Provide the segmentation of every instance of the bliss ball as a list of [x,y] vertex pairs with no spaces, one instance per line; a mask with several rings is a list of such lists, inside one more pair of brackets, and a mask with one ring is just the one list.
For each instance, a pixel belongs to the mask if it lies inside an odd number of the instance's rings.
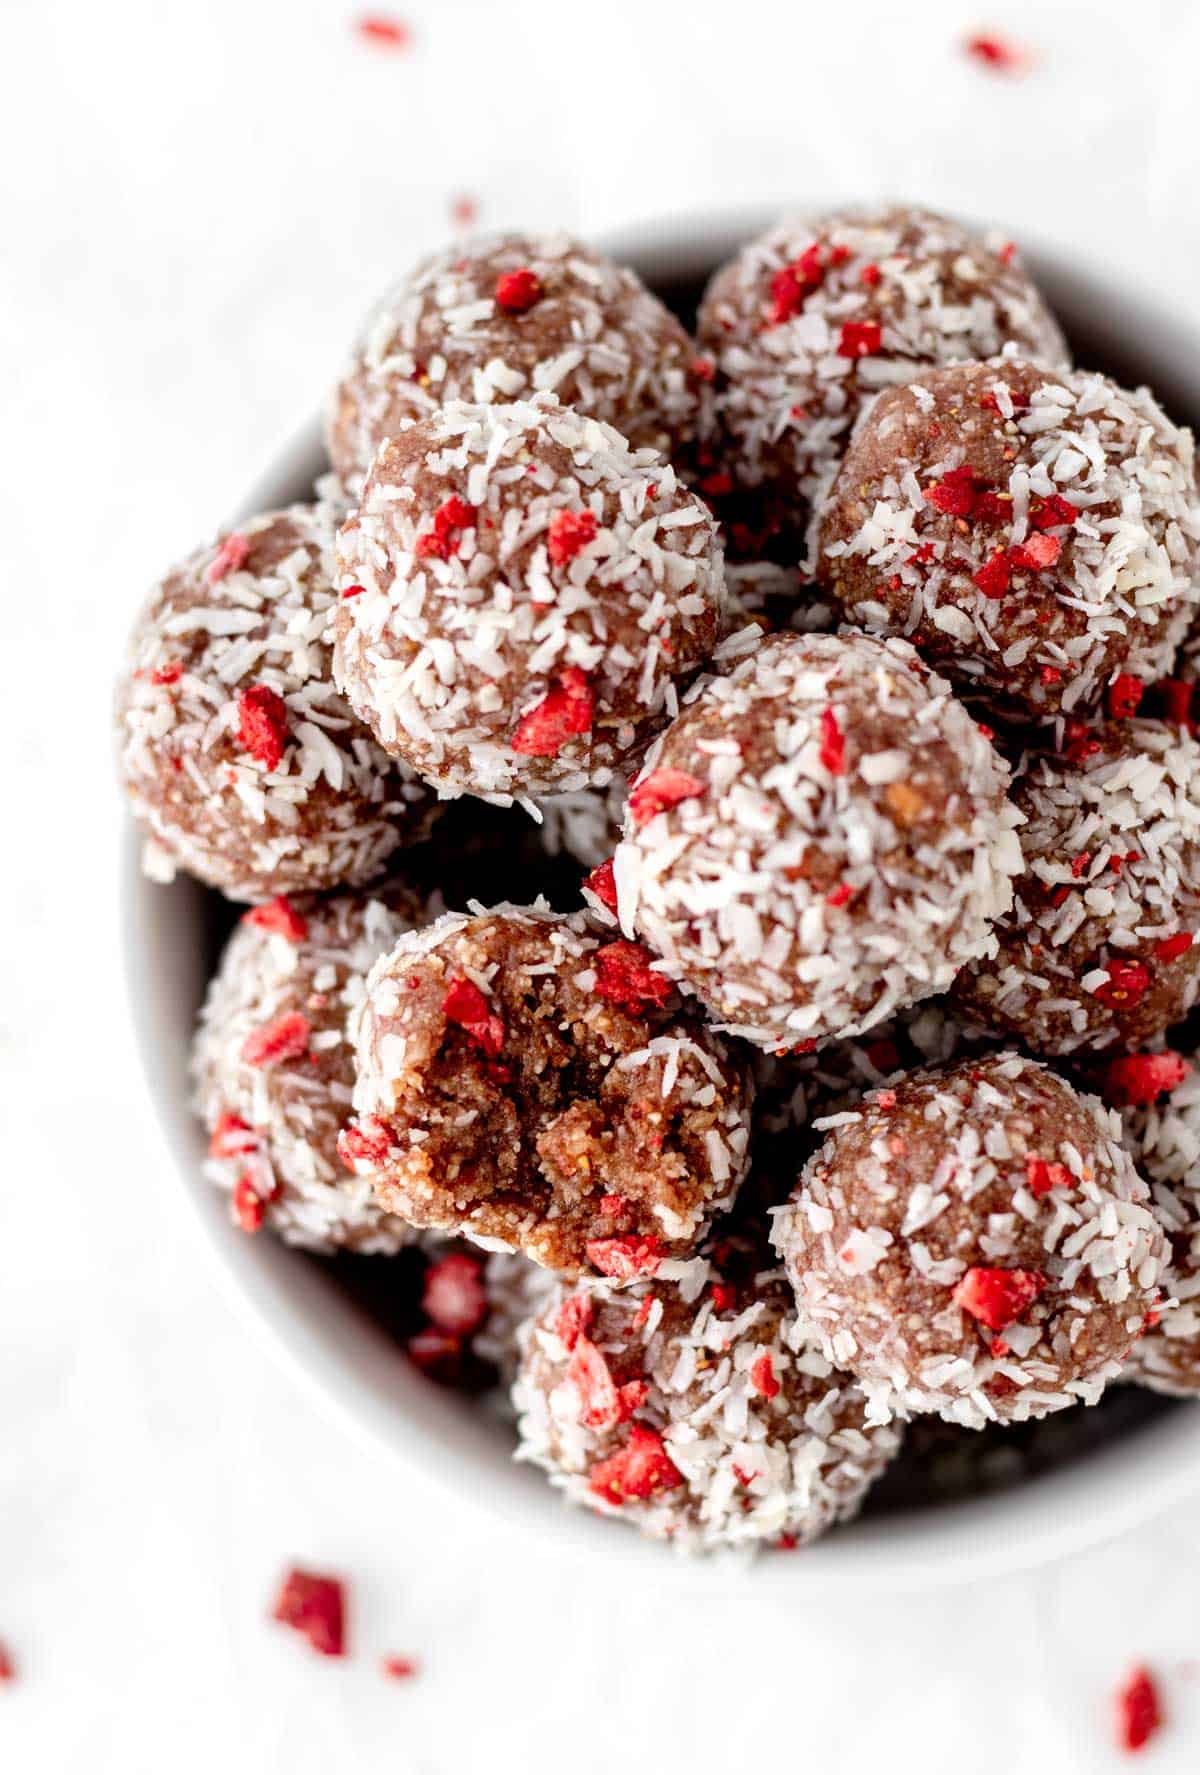
[[229,1194],[232,1217],[248,1233],[264,1225],[288,1243],[324,1253],[343,1247],[364,1253],[392,1253],[418,1237],[411,1225],[378,1207],[367,1171],[355,1176],[339,1148],[339,1135],[350,1116],[355,1070],[347,1023],[362,997],[367,971],[410,925],[424,922],[425,909],[408,891],[391,887],[377,898],[349,894],[273,902],[247,912],[227,944],[203,1006],[192,1055],[196,1110],[211,1138],[206,1172],[213,1185]]
[[382,1206],[417,1225],[457,1232],[491,1248],[516,1249],[559,1273],[599,1273],[620,1279],[655,1272],[664,1257],[691,1254],[717,1211],[731,1203],[747,1164],[750,1087],[744,1068],[698,1021],[670,1010],[672,989],[640,945],[591,934],[583,923],[539,908],[502,907],[468,916],[450,914],[421,932],[409,932],[373,968],[357,1023],[357,1133]]
[[654,452],[634,451],[614,429],[543,397],[494,407],[454,403],[383,444],[367,479],[360,507],[338,535],[339,584],[334,671],[339,684],[386,750],[402,757],[444,796],[470,793],[495,801],[605,786],[677,709],[678,691],[710,656],[719,635],[723,609],[722,553],[715,521]]
[[632,784],[614,872],[622,924],[663,958],[663,971],[698,996],[728,1030],[764,1048],[787,1049],[860,1033],[902,1007],[946,989],[965,960],[992,951],[991,923],[1011,905],[1011,878],[1021,866],[1013,812],[1006,798],[1007,768],[974,722],[906,644],[852,635],[777,638],[746,657],[728,674],[702,681]]
[[716,450],[740,485],[770,489],[784,518],[818,504],[847,446],[852,426],[863,406],[884,388],[910,381],[928,366],[988,357],[1015,343],[1029,356],[1057,369],[1070,362],[1061,331],[1008,245],[986,242],[950,219],[907,207],[784,221],[748,245],[713,277],[700,307],[699,341],[715,362]]
[[1194,479],[1192,433],[1173,426],[1146,390],[1126,391],[1095,371],[1049,373],[1027,361],[997,360],[940,369],[880,396],[856,431],[819,524],[817,573],[850,621],[872,632],[903,634],[938,668],[1002,719],[1043,721],[1096,709],[1120,674],[1151,680],[1167,673],[1200,600],[1200,504]]
[[669,456],[688,455],[694,443],[707,370],[684,328],[634,274],[564,236],[534,237],[514,234],[459,243],[427,260],[385,296],[368,322],[362,341],[333,398],[327,422],[328,449],[336,470],[350,485],[363,477],[382,443],[452,400],[481,404],[527,399],[544,390],[623,433],[635,448],[651,447]]
[[1093,1403],[1122,1366],[1156,1297],[1166,1257],[1165,1242],[1121,1136],[1120,1118],[1037,1063],[1010,1052],[967,1060],[947,1070],[917,1073],[825,1121],[826,1141],[805,1167],[792,1200],[774,1214],[774,1241],[795,1287],[800,1316],[830,1361],[858,1376],[876,1417],[930,1412],[966,1426],[1039,1417],[1079,1402]]
[[235,899],[254,900],[370,880],[399,847],[426,835],[432,800],[422,783],[376,744],[332,683],[326,628],[333,605],[333,517],[325,507],[297,506],[255,518],[174,567],[156,587],[134,630],[117,704],[119,764],[132,812],[147,834],[147,870],[169,880],[177,866]]
[[799,1331],[783,1272],[761,1271],[736,1287],[718,1278],[699,1260],[621,1291],[591,1283],[573,1292],[564,1287],[520,1333],[521,1361],[512,1395],[521,1434],[517,1457],[540,1466],[570,1500],[694,1552],[808,1542],[857,1512],[870,1485],[898,1449],[897,1428],[867,1424],[866,1400],[853,1380],[837,1372]]
[[1186,731],[1157,720],[1129,719],[1086,727],[1067,740],[1065,753],[1037,756],[1014,786],[1013,800],[1024,821],[1018,833],[1024,864],[1011,907],[996,923],[994,952],[967,965],[954,986],[960,1005],[990,1027],[1047,1056],[1080,1050],[1135,1047],[1182,1018],[1200,993],[1200,753],[1200,743]]

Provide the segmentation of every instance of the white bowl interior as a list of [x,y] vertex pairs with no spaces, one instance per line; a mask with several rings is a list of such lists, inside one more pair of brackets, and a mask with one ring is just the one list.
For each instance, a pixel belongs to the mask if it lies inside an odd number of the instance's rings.
[[[683,1562],[625,1529],[563,1506],[541,1476],[512,1462],[510,1433],[476,1401],[438,1387],[409,1364],[383,1325],[346,1291],[327,1267],[268,1238],[248,1239],[230,1223],[225,1202],[202,1178],[205,1139],[189,1108],[188,1053],[197,1012],[216,959],[223,920],[220,899],[184,877],[164,888],[140,874],[138,841],[131,830],[126,847],[123,931],[128,983],[149,1089],[190,1201],[234,1291],[285,1362],[359,1433],[518,1519],[546,1548],[586,1558],[656,1560],[664,1581],[711,1587],[846,1586],[925,1586],[1036,1564],[1116,1533],[1200,1487],[1200,1412],[1128,1390],[1117,1404],[1119,1426],[1094,1446],[1010,1487],[952,1502],[867,1515],[804,1552],[803,1559],[768,1558],[755,1563]],[[1054,255],[1024,244],[1027,260],[1072,340],[1079,362],[1099,365],[1125,382],[1149,382],[1173,417],[1195,424],[1200,415],[1200,327],[1106,281],[1080,275]],[[643,227],[600,244],[672,299],[678,299],[771,218],[760,212]],[[313,421],[278,458],[234,518],[309,496],[314,478],[327,467],[318,425]]]

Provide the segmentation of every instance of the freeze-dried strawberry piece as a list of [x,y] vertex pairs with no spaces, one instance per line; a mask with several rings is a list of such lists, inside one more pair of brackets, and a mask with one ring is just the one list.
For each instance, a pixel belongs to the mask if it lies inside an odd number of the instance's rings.
[[1101,742],[1093,736],[1084,722],[1076,717],[1065,721],[1064,734],[1063,753],[1067,760],[1074,764],[1082,764],[1101,749]]
[[1101,1089],[1106,1102],[1116,1107],[1151,1105],[1159,1096],[1176,1088],[1192,1069],[1190,1063],[1177,1051],[1165,1050],[1161,1053],[1129,1055],[1111,1060],[1104,1066],[1101,1076]]
[[496,304],[503,311],[514,314],[525,313],[540,301],[544,293],[543,285],[535,272],[526,266],[513,271],[500,274],[497,278],[494,293]]
[[726,1313],[732,1310],[736,1301],[736,1291],[733,1286],[725,1282],[718,1281],[711,1284],[710,1294],[714,1311],[718,1313]]
[[308,920],[297,910],[286,896],[280,895],[270,902],[253,908],[244,915],[244,920],[257,928],[283,936],[292,943],[299,943],[308,936]]
[[819,758],[822,767],[835,777],[846,773],[845,750],[845,740],[835,712],[831,707],[826,707],[820,717],[820,735]]
[[1001,598],[1008,592],[1011,578],[1011,565],[1006,549],[997,549],[972,576],[972,581],[984,596],[991,599]]
[[411,46],[412,34],[407,24],[397,18],[385,15],[366,15],[358,20],[356,26],[357,34],[372,45],[395,52],[405,51]]
[[460,1379],[463,1353],[462,1340],[457,1336],[429,1326],[411,1336],[405,1344],[406,1353],[415,1366],[442,1384],[453,1385]]
[[390,1129],[376,1118],[367,1117],[359,1121],[350,1123],[340,1131],[337,1140],[337,1149],[339,1157],[348,1170],[354,1171],[359,1163],[364,1163],[376,1168],[384,1164],[396,1143]]
[[655,1235],[644,1235],[592,1240],[585,1243],[586,1254],[593,1267],[605,1275],[618,1280],[627,1280],[637,1276],[653,1276],[660,1267],[663,1257],[660,1240]]
[[813,242],[795,260],[774,274],[770,285],[771,303],[767,324],[773,327],[792,319],[800,311],[809,293],[823,282],[824,272],[819,243]]
[[345,1588],[341,1579],[293,1567],[284,1577],[272,1611],[272,1618],[303,1635],[315,1651],[325,1656],[338,1657],[345,1655]]
[[700,796],[705,790],[705,782],[681,770],[665,767],[654,771],[634,785],[628,798],[628,812],[635,828],[640,828],[660,813],[668,811],[684,801]]
[[1177,959],[1191,948],[1193,941],[1192,934],[1185,932],[1178,932],[1160,940],[1154,946],[1154,954],[1157,959],[1168,962]]
[[1042,1293],[1048,1281],[1042,1273],[1034,1270],[973,1267],[968,1269],[954,1290],[952,1298],[957,1305],[991,1330],[999,1332],[1016,1322]]
[[564,510],[555,513],[549,524],[547,538],[548,553],[553,564],[563,566],[576,557],[597,535],[598,523],[595,514],[590,509],[577,512]]
[[600,1199],[600,1211],[603,1215],[613,1218],[619,1217],[629,1212],[631,1205],[627,1198],[617,1193],[606,1193]]
[[232,1211],[237,1225],[248,1234],[256,1233],[262,1225],[265,1214],[265,1203],[257,1190],[253,1178],[247,1173],[243,1173],[236,1181],[232,1197]]
[[241,1155],[256,1148],[258,1141],[256,1133],[242,1118],[231,1112],[221,1112],[210,1136],[208,1151],[211,1158],[222,1159]]
[[414,541],[413,552],[416,559],[433,558],[445,561],[457,554],[460,544],[460,532],[474,525],[475,509],[457,495],[449,495],[433,515],[431,529],[418,535]]
[[587,674],[577,667],[570,667],[562,673],[557,683],[540,702],[522,716],[515,727],[510,743],[514,752],[523,755],[545,757],[555,756],[571,737],[591,731],[594,719],[594,700]]
[[572,1351],[580,1338],[586,1333],[592,1322],[593,1308],[591,1299],[586,1294],[577,1294],[568,1297],[562,1302],[555,1317],[554,1332],[568,1351]]
[[975,514],[978,495],[991,484],[967,464],[963,463],[947,471],[938,482],[932,483],[923,489],[925,501],[947,515],[968,518]]
[[468,1336],[477,1329],[487,1314],[488,1307],[480,1260],[466,1253],[453,1252],[429,1265],[425,1275],[421,1306],[428,1318],[439,1330],[458,1336]]
[[282,759],[287,742],[288,720],[287,706],[280,695],[268,686],[260,683],[251,686],[240,694],[237,705],[239,738],[244,749],[269,772],[275,771]]
[[1039,1198],[1058,1188],[1073,1188],[1075,1180],[1068,1167],[1059,1162],[1051,1162],[1039,1155],[1029,1154],[1026,1159],[1026,1172],[1028,1188],[1035,1197]]
[[636,1014],[649,1008],[663,1005],[671,998],[674,988],[671,980],[653,968],[654,957],[644,946],[624,939],[619,939],[595,951],[595,995],[607,1002]]
[[716,368],[715,361],[711,356],[699,355],[692,359],[690,366],[690,372],[698,380],[711,383],[715,380]]
[[878,265],[872,261],[862,267],[859,274],[860,281],[868,287],[877,287],[881,281],[882,274]]
[[151,671],[149,675],[149,680],[152,685],[158,687],[164,687],[172,685],[179,681],[183,672],[183,666],[181,661],[173,660]]
[[1150,973],[1145,964],[1137,961],[1114,960],[1105,965],[1109,977],[1107,982],[1094,990],[1093,996],[1108,1008],[1116,1010],[1127,1010],[1136,1006],[1141,1000],[1150,984]]
[[775,1373],[773,1359],[770,1352],[765,1352],[756,1358],[749,1371],[749,1377],[752,1385],[761,1396],[768,1400],[777,1396],[780,1390],[780,1383]]
[[589,1472],[589,1487],[594,1494],[616,1506],[631,1500],[646,1500],[659,1492],[672,1490],[683,1484],[683,1477],[670,1458],[660,1434],[646,1425],[631,1424],[627,1443],[612,1456],[595,1464]]
[[1175,678],[1167,677],[1157,681],[1153,689],[1162,700],[1165,719],[1183,726],[1191,726],[1191,704],[1194,687],[1191,683]]
[[584,885],[608,910],[615,913],[618,908],[618,897],[615,881],[613,860],[609,858],[596,867],[587,877]]
[[845,905],[853,896],[854,890],[849,884],[843,882],[839,884],[826,895],[826,904],[833,908],[839,908]]
[[586,1428],[605,1430],[614,1428],[621,1420],[621,1406],[617,1385],[603,1352],[583,1333],[578,1336],[565,1371],[565,1379],[576,1391],[579,1401],[579,1422]]
[[250,547],[248,539],[239,533],[231,533],[219,546],[207,570],[206,578],[209,585],[218,583],[232,572],[240,571],[249,557]]
[[456,976],[451,981],[442,1002],[442,1012],[449,1022],[462,1028],[469,1037],[479,1045],[490,1058],[496,1058],[502,1050],[505,1037],[505,1028],[502,1018],[489,1010],[488,1001],[477,985],[462,976]]
[[15,1661],[5,1642],[0,1642],[0,1683],[10,1683],[16,1680],[16,1668]]
[[837,351],[839,356],[850,359],[856,359],[879,353],[881,346],[881,324],[876,321],[845,321],[841,327]]
[[1034,500],[1030,513],[1030,520],[1035,529],[1042,531],[1061,526],[1072,525],[1078,517],[1078,509],[1069,501],[1057,493]]
[[242,1060],[248,1065],[259,1067],[277,1062],[301,1058],[307,1051],[310,1034],[310,1024],[302,1013],[285,1013],[254,1030],[245,1038],[240,1051]]
[[1156,1683],[1146,1666],[1138,1666],[1132,1670],[1116,1694],[1117,1739],[1120,1749],[1133,1753],[1143,1748],[1165,1723],[1163,1710]]
[[1036,533],[1029,536],[1026,541],[1013,547],[1008,553],[1012,566],[1035,572],[1041,572],[1054,565],[1062,552],[1062,542],[1060,538],[1043,533]]
[[1133,674],[1119,673],[1107,688],[1108,712],[1113,719],[1124,719],[1132,717],[1137,711],[1146,689],[1144,682]]
[[981,33],[970,36],[964,42],[964,53],[993,71],[1010,74],[1022,71],[1029,61],[1028,52],[996,34]]
[[417,1660],[411,1656],[392,1654],[387,1654],[381,1660],[381,1672],[391,1680],[408,1680],[419,1674],[420,1666]]

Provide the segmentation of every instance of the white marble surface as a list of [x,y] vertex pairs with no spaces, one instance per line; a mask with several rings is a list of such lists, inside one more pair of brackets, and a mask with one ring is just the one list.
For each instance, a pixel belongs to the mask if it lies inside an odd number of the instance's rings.
[[[0,442],[9,681],[3,705],[13,837],[6,849],[0,1018],[6,1170],[0,1189],[0,1632],[20,1658],[21,1682],[0,1694],[0,1768],[8,1774],[382,1770],[394,1775],[756,1767],[994,1775],[1043,1766],[1071,1775],[1119,1766],[1109,1746],[1108,1691],[1133,1657],[1149,1657],[1166,1674],[1172,1722],[1145,1766],[1180,1773],[1200,1765],[1198,1506],[1109,1548],[1038,1573],[938,1596],[807,1602],[799,1569],[794,1603],[681,1605],[667,1566],[640,1594],[505,1533],[490,1517],[353,1445],[284,1379],[229,1307],[188,1221],[145,1103],[128,1032],[115,941],[114,797],[104,737],[110,676],[132,608],[157,569],[216,522],[323,389],[362,307],[381,280],[446,231],[451,197],[473,193],[487,222],[565,223],[589,233],[634,217],[741,202],[903,193],[1036,231],[1193,303],[1200,271],[1200,135],[1193,117],[1200,11],[1185,4],[926,4],[816,8],[743,0],[737,5],[412,0],[412,55],[372,54],[351,35],[349,0],[8,0],[0,12]],[[293,1557],[346,1570],[354,1577],[356,1660],[320,1666],[263,1619],[278,1568]],[[1027,80],[989,78],[957,52],[963,31],[987,22],[1030,40],[1042,58]],[[374,1666],[380,1649],[414,1652],[425,1666],[418,1683],[386,1684]]]

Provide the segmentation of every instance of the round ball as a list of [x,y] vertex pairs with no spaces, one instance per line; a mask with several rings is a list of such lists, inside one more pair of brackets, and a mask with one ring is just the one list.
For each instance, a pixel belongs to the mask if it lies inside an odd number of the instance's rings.
[[249,1232],[263,1225],[291,1244],[318,1251],[346,1248],[369,1253],[392,1253],[417,1238],[413,1227],[377,1206],[368,1175],[353,1176],[338,1151],[339,1134],[350,1115],[355,1071],[347,1018],[361,1000],[367,971],[410,925],[424,921],[424,907],[408,892],[390,887],[383,899],[343,894],[324,899],[281,900],[247,913],[230,939],[208,989],[191,1057],[197,1112],[211,1137],[206,1174],[214,1185],[229,1194],[232,1216]]
[[652,453],[633,452],[615,431],[544,396],[528,402],[490,407],[452,404],[383,445],[368,477],[360,508],[340,530],[337,546],[342,597],[337,611],[334,671],[339,684],[386,749],[403,757],[445,796],[470,792],[494,801],[605,786],[675,710],[679,685],[692,677],[717,642],[723,609],[722,553],[715,524],[706,507],[683,491],[670,467]]
[[545,390],[622,432],[636,448],[651,447],[671,456],[688,455],[696,434],[705,370],[685,329],[635,275],[563,235],[536,237],[513,234],[458,243],[427,260],[385,296],[367,323],[363,339],[333,398],[327,422],[328,449],[336,470],[351,485],[365,474],[382,442],[451,401],[509,401]]
[[639,946],[590,934],[581,919],[565,919],[540,908],[503,907],[473,916],[449,915],[424,931],[409,933],[372,969],[356,1031],[358,1070],[355,1103],[381,1203],[407,1220],[524,1253],[552,1270],[625,1276],[654,1272],[663,1258],[693,1251],[715,1212],[732,1201],[747,1163],[750,1086],[743,1067],[696,1021],[670,1012],[671,987]]
[[760,1272],[738,1286],[724,1282],[701,1261],[684,1267],[678,1280],[659,1279],[616,1292],[597,1285],[559,1294],[521,1333],[522,1359],[512,1394],[521,1432],[518,1456],[541,1467],[569,1499],[690,1551],[808,1542],[857,1512],[867,1491],[899,1447],[896,1428],[867,1425],[865,1399],[852,1379],[836,1372],[799,1330],[782,1272]]
[[730,1031],[763,1047],[784,1048],[863,1031],[906,1005],[946,989],[964,961],[990,951],[992,922],[1011,904],[1011,877],[1021,865],[1004,763],[942,681],[928,674],[907,644],[847,636],[780,637],[742,660],[728,675],[704,680],[654,749],[631,789],[614,869],[622,921],[664,959],[665,971],[699,997]]
[[1008,245],[989,244],[947,218],[906,207],[783,221],[747,246],[715,275],[702,301],[698,322],[700,342],[715,361],[716,449],[742,486],[771,488],[784,516],[793,516],[796,504],[819,505],[863,405],[888,385],[908,382],[927,366],[987,357],[1014,342],[1032,357],[1059,369],[1070,362],[1062,333]]
[[954,987],[960,1003],[990,1026],[1044,1055],[1138,1045],[1180,1019],[1200,994],[1200,800],[1200,744],[1187,732],[1161,721],[1133,719],[1091,727],[1069,741],[1068,755],[1038,756],[1015,784],[1013,799],[1025,822],[1018,832],[1025,865],[1010,909],[996,924],[997,947],[991,955],[967,966]]
[[1094,709],[1119,672],[1151,680],[1167,672],[1200,600],[1200,505],[1193,476],[1193,437],[1170,422],[1146,390],[1130,392],[1090,370],[1050,374],[1026,361],[999,360],[941,369],[880,397],[856,431],[820,523],[817,573],[849,620],[873,632],[904,634],[936,665],[1003,719],[1038,719]]
[[332,684],[326,629],[333,603],[333,522],[328,508],[298,506],[257,517],[181,562],[156,587],[133,632],[117,705],[120,768],[133,814],[148,834],[147,872],[168,880],[177,867],[242,901],[364,882],[376,876],[397,847],[425,836],[432,802],[423,785],[377,746]]
[[971,1059],[945,1071],[915,1074],[832,1119],[824,1144],[806,1165],[792,1200],[774,1216],[774,1241],[795,1287],[800,1315],[830,1360],[858,1376],[878,1417],[929,1412],[968,1426],[1038,1417],[1081,1401],[1093,1404],[1127,1356],[1156,1297],[1167,1252],[1144,1185],[1122,1143],[1119,1117],[1033,1061],[1007,1053]]

